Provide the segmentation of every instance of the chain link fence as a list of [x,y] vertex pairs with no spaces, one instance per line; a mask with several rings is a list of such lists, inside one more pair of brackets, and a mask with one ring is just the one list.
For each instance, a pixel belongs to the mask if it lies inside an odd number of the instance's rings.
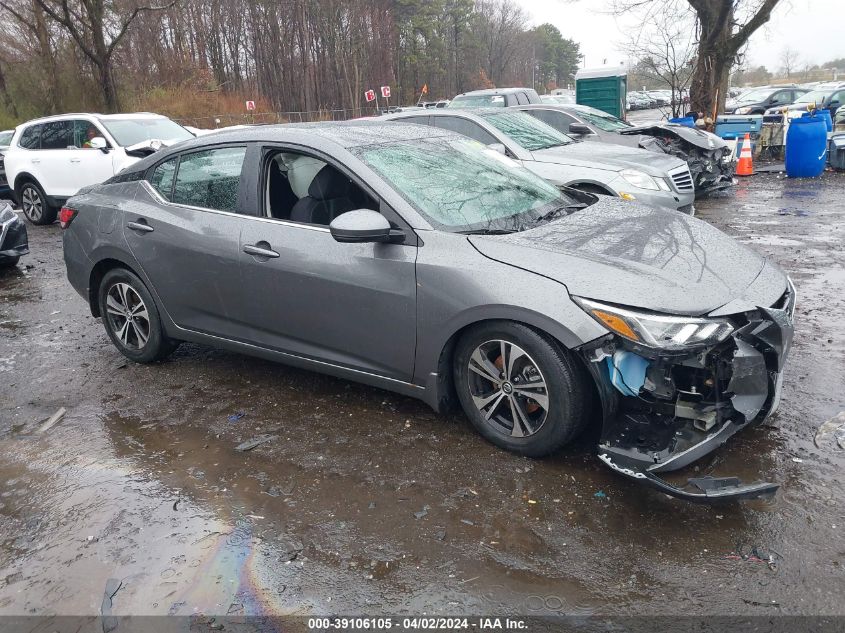
[[369,116],[379,115],[380,110],[374,107],[363,107],[365,108],[341,109],[325,109],[301,112],[250,112],[243,114],[221,114],[203,117],[191,117],[174,119],[180,124],[203,129],[213,129],[239,125],[274,124],[297,123],[325,121],[342,121]]

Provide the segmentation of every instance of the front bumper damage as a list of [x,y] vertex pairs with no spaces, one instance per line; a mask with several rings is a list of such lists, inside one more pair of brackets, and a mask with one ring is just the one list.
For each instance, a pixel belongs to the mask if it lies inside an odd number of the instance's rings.
[[11,205],[0,201],[0,261],[15,258],[29,253],[27,232],[25,225],[12,209]]
[[[743,428],[760,422],[773,413],[779,405],[784,362],[791,346],[793,334],[794,290],[791,286],[775,305],[731,316],[735,329],[727,339],[712,347],[674,354],[642,347],[612,335],[582,348],[602,396],[604,424],[597,451],[601,461],[617,472],[673,496],[695,502],[760,498],[772,496],[780,485],[766,482],[744,484],[736,477],[702,477],[689,479],[686,486],[678,487],[660,478],[660,474],[681,469],[721,446]],[[620,369],[614,359],[620,359],[620,353],[635,358],[642,371],[641,384],[625,384],[624,391],[614,386],[611,376]]]
[[732,186],[735,167],[732,150],[723,140],[694,130],[675,125],[655,124],[631,128],[622,133],[626,135],[639,134],[639,146],[643,149],[673,155],[687,162],[694,181],[696,196],[711,194]]

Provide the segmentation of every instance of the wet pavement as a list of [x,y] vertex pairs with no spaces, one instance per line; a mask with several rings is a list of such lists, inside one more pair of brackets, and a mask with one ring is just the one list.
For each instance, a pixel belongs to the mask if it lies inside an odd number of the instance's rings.
[[[775,260],[793,276],[799,293],[795,336],[779,414],[678,475],[720,474],[779,481],[783,486],[773,500],[718,506],[692,505],[637,486],[599,464],[588,436],[555,457],[530,461],[487,445],[461,416],[439,417],[420,402],[372,388],[210,348],[185,344],[166,362],[141,367],[123,359],[65,279],[59,226],[29,228],[31,252],[15,271],[0,273],[0,615],[185,614],[517,614],[521,615],[658,614],[845,615],[845,452],[831,443],[814,446],[815,428],[845,409],[845,248],[845,175],[826,174],[823,181],[790,181],[768,174],[741,181],[732,193],[698,203],[699,215]],[[39,433],[42,423],[63,406],[68,412],[55,426]],[[267,440],[250,451],[237,451],[237,445],[257,437]]]

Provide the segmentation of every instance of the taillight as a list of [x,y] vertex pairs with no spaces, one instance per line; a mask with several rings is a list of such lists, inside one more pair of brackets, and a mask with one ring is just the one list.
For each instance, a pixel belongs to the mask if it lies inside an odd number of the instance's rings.
[[77,215],[78,211],[69,207],[62,207],[60,211],[59,216],[60,225],[62,229],[66,229]]

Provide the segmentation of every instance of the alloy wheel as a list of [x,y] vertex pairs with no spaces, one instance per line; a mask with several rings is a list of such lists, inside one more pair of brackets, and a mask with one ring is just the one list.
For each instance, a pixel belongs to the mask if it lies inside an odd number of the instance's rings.
[[499,432],[514,437],[527,437],[536,434],[546,421],[549,411],[549,395],[547,383],[537,364],[525,350],[513,343],[502,340],[492,340],[481,344],[472,353],[468,362],[468,373],[469,391],[474,404],[485,420]]
[[24,187],[21,196],[21,204],[23,212],[32,222],[36,223],[41,220],[43,213],[43,209],[44,203],[39,192],[33,187],[28,185]]
[[141,350],[146,344],[150,336],[151,328],[148,310],[138,292],[127,283],[115,283],[108,291],[106,298],[106,310],[111,329],[122,345],[131,350]]

